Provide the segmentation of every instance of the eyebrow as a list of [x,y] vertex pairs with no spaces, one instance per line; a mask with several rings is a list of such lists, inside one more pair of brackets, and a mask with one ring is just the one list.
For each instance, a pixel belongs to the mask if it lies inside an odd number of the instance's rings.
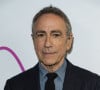
[[35,34],[40,33],[47,33],[43,30],[39,30],[35,32]]
[[52,30],[51,33],[58,33],[62,34],[60,30]]
[[[51,33],[58,33],[62,34],[63,33],[59,30],[51,30],[50,34]],[[43,30],[39,30],[34,33],[36,34],[41,33],[45,33],[47,32]]]

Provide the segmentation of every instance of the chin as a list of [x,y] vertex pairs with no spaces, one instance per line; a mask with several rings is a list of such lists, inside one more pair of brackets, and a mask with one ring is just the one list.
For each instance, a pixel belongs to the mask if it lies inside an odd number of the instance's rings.
[[58,62],[54,61],[57,59],[47,58],[43,58],[45,59],[40,59],[40,62],[47,66],[56,64]]
[[56,65],[56,62],[48,62],[46,63],[42,63],[46,66],[52,66]]

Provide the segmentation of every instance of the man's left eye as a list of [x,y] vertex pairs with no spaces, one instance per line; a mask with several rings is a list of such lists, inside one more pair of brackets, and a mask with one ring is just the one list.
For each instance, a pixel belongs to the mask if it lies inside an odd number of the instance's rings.
[[58,33],[53,34],[54,37],[57,37],[62,36]]

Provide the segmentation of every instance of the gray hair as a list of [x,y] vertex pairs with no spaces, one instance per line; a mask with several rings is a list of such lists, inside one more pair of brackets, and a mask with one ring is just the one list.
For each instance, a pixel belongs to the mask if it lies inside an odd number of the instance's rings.
[[42,9],[34,16],[32,24],[32,34],[34,31],[34,26],[35,22],[39,19],[38,18],[44,14],[48,14],[51,13],[59,16],[64,20],[66,24],[66,28],[68,29],[67,34],[68,35],[70,35],[70,32],[72,32],[72,29],[71,24],[68,18],[63,11],[56,7],[51,6],[47,6],[49,7],[46,7]]

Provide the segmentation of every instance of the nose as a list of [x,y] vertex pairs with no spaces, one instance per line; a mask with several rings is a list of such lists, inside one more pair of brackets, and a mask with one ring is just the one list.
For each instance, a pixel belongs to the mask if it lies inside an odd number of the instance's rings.
[[47,48],[53,47],[52,46],[52,41],[50,36],[47,36],[45,40],[45,45],[43,45]]

